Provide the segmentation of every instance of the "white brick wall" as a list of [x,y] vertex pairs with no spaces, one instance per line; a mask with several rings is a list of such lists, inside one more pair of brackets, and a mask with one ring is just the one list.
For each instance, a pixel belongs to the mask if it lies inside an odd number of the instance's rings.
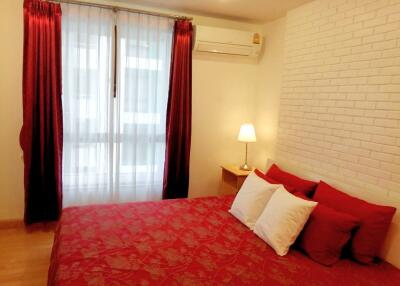
[[380,192],[385,196],[400,195],[400,0],[317,0],[289,12],[287,18],[285,46],[285,54],[277,148],[277,161],[286,161],[299,167],[304,168],[331,182],[340,182],[353,187],[357,190]]

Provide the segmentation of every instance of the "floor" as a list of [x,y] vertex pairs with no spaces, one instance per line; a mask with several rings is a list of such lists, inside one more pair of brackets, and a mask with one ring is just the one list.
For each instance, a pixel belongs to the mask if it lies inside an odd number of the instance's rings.
[[54,233],[54,225],[44,225],[34,226],[27,229],[23,227],[4,229],[0,229],[0,285],[14,286],[45,286],[47,283],[47,274],[53,241]]

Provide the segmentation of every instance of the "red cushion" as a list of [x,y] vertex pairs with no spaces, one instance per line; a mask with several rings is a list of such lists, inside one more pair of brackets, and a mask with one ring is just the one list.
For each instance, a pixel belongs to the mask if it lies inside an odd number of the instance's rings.
[[288,192],[293,193],[296,191],[294,188],[288,185],[283,184],[280,182],[276,180],[269,177],[260,171],[261,170],[255,169],[255,174],[259,176],[261,178],[272,184],[282,184]]
[[317,185],[317,183],[312,181],[306,180],[289,173],[282,170],[275,164],[273,164],[270,168],[266,174],[266,176],[267,176],[281,183],[286,186],[286,185],[290,186],[296,190],[298,192],[300,192],[306,195],[310,195],[315,189]]
[[351,242],[351,254],[353,258],[362,263],[371,263],[378,254],[381,246],[384,240],[396,209],[392,207],[372,204],[365,201],[348,195],[334,188],[322,181],[319,184],[313,199],[318,202],[335,209],[335,210],[349,214],[360,219],[361,223],[360,227],[355,232]]
[[359,220],[353,216],[339,212],[320,203],[319,203],[313,211],[308,220],[298,240],[298,246],[311,258],[318,263],[329,266],[334,264],[339,260],[343,248],[350,238],[352,230],[359,225]]

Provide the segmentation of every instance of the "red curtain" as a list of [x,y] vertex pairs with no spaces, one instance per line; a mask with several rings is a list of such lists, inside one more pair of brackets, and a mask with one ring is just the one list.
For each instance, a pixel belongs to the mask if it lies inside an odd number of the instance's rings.
[[188,193],[189,177],[189,168],[191,137],[192,89],[192,41],[193,29],[190,21],[182,20],[175,21],[174,29],[172,59],[171,65],[169,94],[167,110],[166,129],[166,152],[164,168],[163,195],[164,199],[187,197]]
[[24,0],[24,51],[23,74],[23,124],[20,135],[20,142],[24,155],[25,218],[25,223],[29,224],[39,222],[57,220],[61,214],[62,202],[62,146],[63,142],[61,90],[61,8],[59,4],[44,2],[37,0]]

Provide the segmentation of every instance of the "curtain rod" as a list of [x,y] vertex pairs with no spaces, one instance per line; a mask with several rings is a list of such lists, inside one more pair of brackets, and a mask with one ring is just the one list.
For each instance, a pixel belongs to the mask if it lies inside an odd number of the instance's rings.
[[124,11],[134,13],[144,14],[148,15],[164,17],[180,20],[186,20],[191,21],[194,19],[191,17],[164,13],[154,12],[146,10],[138,9],[128,8],[106,4],[101,4],[97,3],[87,2],[76,0],[47,0],[47,2],[72,4],[85,6],[94,7],[113,10],[113,11],[117,12],[118,11]]

